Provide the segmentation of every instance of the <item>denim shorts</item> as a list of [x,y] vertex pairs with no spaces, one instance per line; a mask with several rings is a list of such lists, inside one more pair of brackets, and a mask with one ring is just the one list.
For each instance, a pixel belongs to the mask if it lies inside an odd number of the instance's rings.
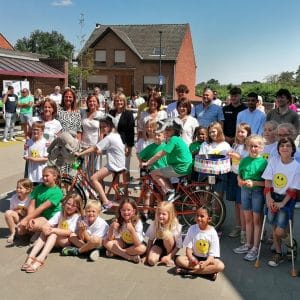
[[[277,212],[274,213],[269,210],[268,211],[267,217],[268,221],[271,225],[285,229],[287,225],[289,220],[288,218],[288,214],[286,210],[285,210],[282,209]],[[284,199],[285,195],[281,195],[273,192],[271,193],[272,199],[276,202],[280,202]]]
[[241,188],[242,187],[238,186],[237,176],[238,175],[233,172],[229,172],[227,175],[227,181],[226,196],[226,200],[231,201],[233,201],[239,204],[241,204]]
[[20,114],[20,121],[22,124],[26,123],[30,123],[32,119],[32,114]]
[[242,187],[241,190],[241,197],[242,209],[248,211],[250,210],[258,214],[263,214],[263,210],[265,202],[265,201],[262,189],[247,189]]

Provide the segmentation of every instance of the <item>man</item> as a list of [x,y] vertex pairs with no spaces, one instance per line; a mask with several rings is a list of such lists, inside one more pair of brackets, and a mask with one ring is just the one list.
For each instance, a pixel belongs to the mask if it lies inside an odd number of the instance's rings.
[[101,89],[99,87],[95,87],[94,90],[94,95],[96,95],[96,97],[97,97],[99,101],[99,106],[100,104],[99,109],[101,110],[105,110],[106,106],[105,102],[105,98],[101,92]]
[[299,118],[298,114],[290,109],[289,110],[289,105],[291,101],[292,97],[291,93],[286,89],[280,89],[276,94],[276,96],[277,108],[271,110],[267,115],[266,120],[268,121],[273,120],[279,123],[290,123],[294,125],[297,131],[298,134],[299,132]]
[[248,109],[242,111],[238,113],[236,125],[240,124],[241,123],[246,123],[250,125],[251,129],[251,134],[255,134],[262,135],[264,126],[266,119],[266,117],[264,113],[256,108],[258,101],[258,96],[256,93],[252,92],[248,94],[247,99],[248,105]]
[[55,92],[49,95],[50,99],[51,99],[56,102],[57,106],[61,104],[62,98],[62,94],[60,93],[61,89],[60,86],[55,86],[54,91]]
[[14,87],[12,86],[8,86],[8,88],[7,92],[3,97],[3,103],[5,106],[5,127],[4,131],[3,142],[8,142],[8,140],[15,141],[14,134],[14,128],[16,120],[17,115],[16,111],[17,107],[18,97],[14,92]]
[[189,90],[187,86],[183,84],[181,84],[176,87],[177,99],[178,100],[171,103],[167,106],[167,112],[168,118],[174,118],[178,116],[177,106],[177,102],[181,100],[182,98],[186,98],[188,93],[189,93]]
[[236,132],[236,127],[237,117],[238,113],[246,109],[247,109],[246,105],[242,103],[241,102],[241,96],[242,92],[240,88],[236,87],[233,87],[230,91],[230,103],[227,105],[223,107],[223,109],[224,119],[225,119],[223,128],[226,141],[231,145],[233,144]]
[[222,101],[217,97],[218,95],[218,93],[215,89],[213,92],[214,97],[213,95],[213,97],[212,104],[215,104],[219,106],[222,106]]
[[215,104],[212,104],[213,96],[213,92],[210,88],[205,88],[203,92],[202,101],[203,102],[195,106],[195,117],[196,117],[198,121],[200,126],[207,128],[212,122],[217,121],[221,123],[223,126],[224,117],[223,112],[221,107]]

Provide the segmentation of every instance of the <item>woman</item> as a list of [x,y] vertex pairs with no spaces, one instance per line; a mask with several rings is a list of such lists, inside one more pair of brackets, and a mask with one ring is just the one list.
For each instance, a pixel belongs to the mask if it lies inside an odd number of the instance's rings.
[[181,137],[185,141],[188,146],[192,143],[195,129],[199,126],[197,119],[191,116],[192,106],[190,101],[186,98],[182,98],[181,101],[178,101],[177,104],[178,117],[181,121],[183,129]]
[[62,127],[62,131],[65,132],[72,131],[76,133],[77,140],[81,140],[82,129],[81,118],[80,112],[77,109],[76,96],[73,90],[71,89],[67,89],[69,90],[65,90],[62,96],[62,101],[61,106],[58,107],[57,114],[57,120],[61,123]]
[[44,96],[42,94],[42,90],[38,88],[38,89],[35,90],[34,97],[33,114],[33,116],[40,116],[40,115],[42,111],[41,107],[44,99]]
[[130,163],[132,147],[134,146],[134,129],[135,123],[132,111],[127,110],[126,107],[127,101],[126,97],[123,93],[115,94],[114,101],[114,109],[109,112],[117,121],[117,130],[120,135],[125,147],[126,164],[126,168],[128,171],[128,175],[129,177]]
[[[100,132],[100,124],[99,119],[105,116],[103,112],[99,111],[100,104],[99,100],[97,96],[92,94],[87,97],[87,109],[81,111],[81,115],[82,129],[83,127],[82,134],[81,145],[84,150],[92,146],[95,146],[99,142],[101,137]],[[85,156],[85,167],[89,177],[92,176],[95,172],[99,170],[101,166],[101,157],[95,153],[91,153]]]

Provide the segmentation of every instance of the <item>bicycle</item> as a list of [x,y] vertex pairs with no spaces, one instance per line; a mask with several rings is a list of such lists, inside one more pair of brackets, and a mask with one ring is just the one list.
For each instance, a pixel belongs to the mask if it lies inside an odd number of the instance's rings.
[[[177,183],[174,204],[178,218],[183,226],[183,233],[186,233],[188,228],[195,223],[195,216],[197,208],[203,205],[208,206],[211,210],[212,214],[211,223],[209,223],[217,229],[220,228],[224,221],[226,216],[226,209],[225,205],[212,190],[212,183],[208,182],[194,182],[188,183],[187,176],[179,177],[179,182]],[[137,198],[136,201],[138,208],[141,212],[149,210],[147,211],[154,213],[159,202],[162,201],[162,193],[159,187],[153,181],[148,171],[144,171],[140,179],[141,183],[141,190],[140,194]],[[148,206],[144,204],[144,200],[149,191],[154,201]]]

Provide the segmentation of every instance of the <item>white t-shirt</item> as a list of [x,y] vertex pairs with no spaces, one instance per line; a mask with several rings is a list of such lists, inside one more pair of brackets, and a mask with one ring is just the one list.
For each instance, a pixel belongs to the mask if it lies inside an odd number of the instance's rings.
[[274,153],[275,150],[277,153],[277,144],[279,143],[275,142],[274,143],[266,145],[264,147],[263,152],[262,150],[261,156],[267,160],[269,160],[272,156]]
[[[133,244],[133,238],[131,234],[126,228],[126,224],[122,224],[122,226],[119,231],[115,232],[115,230],[113,233],[116,238],[120,238],[127,244]],[[140,219],[138,221],[135,226],[135,230],[137,234],[139,240],[142,242],[144,241],[143,225]]]
[[67,218],[64,217],[62,211],[59,211],[48,220],[48,222],[52,227],[56,227],[62,229],[70,230],[71,232],[75,232],[76,230],[78,219],[80,218],[80,214],[76,213],[71,216],[70,216]]
[[227,156],[227,153],[232,150],[231,146],[226,142],[225,141],[218,143],[214,142],[210,143],[204,142],[201,146],[199,152],[200,156],[202,154],[212,154],[223,155]]
[[151,118],[151,117],[148,111],[145,111],[141,112],[141,114],[138,120],[137,126],[138,130],[138,132],[144,132],[145,128],[145,124],[146,124],[148,120],[152,120],[157,121],[167,119],[167,114],[165,110],[159,110],[156,116],[156,118]]
[[28,208],[31,199],[28,197],[27,197],[23,200],[21,200],[19,199],[17,194],[15,194],[9,199],[10,203],[10,210],[21,209],[24,207]]
[[[182,248],[182,225],[178,223],[176,227],[171,230],[172,235],[174,238],[176,245],[177,248]],[[152,222],[148,228],[145,234],[149,239],[153,241],[154,240],[157,238],[156,235],[156,229],[155,222]]]
[[98,143],[96,145],[97,148],[101,150],[101,151],[106,150],[107,158],[107,167],[110,171],[117,172],[118,172],[125,169],[125,147],[119,134],[114,132],[111,132],[104,138]]
[[46,142],[51,143],[58,135],[61,130],[62,132],[62,127],[60,122],[56,119],[55,119],[48,121],[45,122],[40,116],[36,116],[38,117],[33,117],[30,125],[31,127],[33,123],[37,121],[43,121],[45,125],[44,134],[44,138],[48,141]]
[[219,238],[217,233],[215,229],[211,226],[206,230],[200,230],[198,224],[194,224],[189,228],[186,236],[183,243],[183,246],[192,249],[194,255],[198,257],[206,257],[211,256],[216,257],[220,257],[220,253]]
[[288,189],[300,189],[300,164],[295,160],[294,160],[288,164],[284,164],[281,160],[281,158],[273,157],[269,160],[267,167],[262,175],[262,179],[271,180],[272,184],[275,193],[277,193],[281,195],[285,194]]
[[58,93],[58,94],[53,93],[49,95],[49,98],[55,102],[56,102],[57,106],[60,105],[61,105],[62,99],[62,94]]
[[[81,143],[83,147],[88,147],[96,145],[99,140],[100,126],[100,122],[97,120],[92,119],[94,118],[88,118],[86,114],[86,112],[82,119],[82,129],[83,127],[82,134],[82,138]],[[95,118],[100,118],[104,117],[104,113],[100,111],[96,111],[94,115]]]
[[[273,149],[270,154],[270,157],[273,157],[280,158],[280,156],[277,150],[277,145],[276,148]],[[296,149],[296,151],[294,155],[294,159],[299,163],[300,163],[300,150],[298,149]]]
[[189,114],[185,122],[184,123],[178,118],[181,121],[183,129],[181,137],[185,141],[188,146],[192,143],[195,129],[199,126],[198,120],[190,115]]
[[238,174],[238,170],[239,164],[241,159],[247,156],[248,156],[248,152],[243,144],[234,144],[232,150],[237,153],[240,154],[240,159],[232,159],[231,162],[231,169],[233,173]]
[[[87,231],[91,236],[96,236],[102,239],[106,236],[109,226],[105,220],[98,216],[94,222],[94,223],[88,226]],[[88,224],[85,218],[84,219],[85,223]]]
[[[33,141],[32,139],[28,140],[26,144],[28,148],[24,153],[24,157],[46,157],[48,156],[47,147],[47,139],[43,138],[37,141]],[[42,173],[43,169],[47,166],[47,162],[36,162],[28,161],[28,178],[33,182],[42,182]]]

